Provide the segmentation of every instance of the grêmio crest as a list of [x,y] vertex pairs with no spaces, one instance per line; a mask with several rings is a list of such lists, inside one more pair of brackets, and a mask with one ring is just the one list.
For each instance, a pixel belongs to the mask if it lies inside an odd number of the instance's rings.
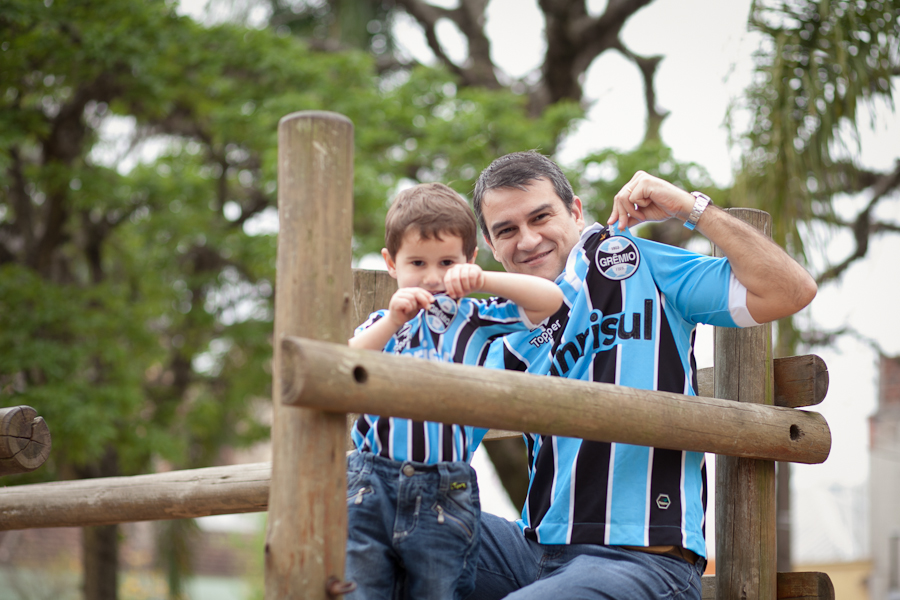
[[622,236],[612,236],[602,241],[597,250],[595,258],[596,265],[601,274],[610,280],[619,281],[631,277],[636,271],[640,264],[640,254],[634,242],[629,238]]

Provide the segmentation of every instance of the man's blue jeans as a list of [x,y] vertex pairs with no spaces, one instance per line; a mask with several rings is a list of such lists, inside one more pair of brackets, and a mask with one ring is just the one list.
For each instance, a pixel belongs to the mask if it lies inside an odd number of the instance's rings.
[[570,545],[542,545],[525,538],[517,524],[484,512],[482,516],[482,540],[475,591],[468,600],[491,600],[503,598],[510,600],[545,600],[549,598],[596,600],[627,600],[644,599],[699,600],[701,596],[701,577],[706,564],[702,557],[695,566],[678,558],[624,549],[614,546],[582,544]]
[[345,580],[357,583],[357,591],[347,596],[349,600],[391,600],[406,590],[408,598],[431,600],[463,599],[473,590],[480,537],[480,505],[475,472],[466,462],[440,463],[436,465],[395,461],[367,453],[353,452],[348,459],[348,536]]

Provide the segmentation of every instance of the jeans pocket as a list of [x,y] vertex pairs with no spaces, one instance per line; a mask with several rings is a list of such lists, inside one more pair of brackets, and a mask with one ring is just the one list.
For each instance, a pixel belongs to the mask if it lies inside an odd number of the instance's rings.
[[347,495],[347,501],[348,505],[352,503],[357,505],[362,503],[365,497],[374,492],[372,486],[366,485],[356,486],[352,487],[348,486]]
[[467,540],[471,540],[475,535],[476,530],[480,513],[480,509],[470,510],[465,508],[457,502],[444,497],[439,499],[432,505],[431,509],[436,515],[438,525],[447,525],[460,534]]

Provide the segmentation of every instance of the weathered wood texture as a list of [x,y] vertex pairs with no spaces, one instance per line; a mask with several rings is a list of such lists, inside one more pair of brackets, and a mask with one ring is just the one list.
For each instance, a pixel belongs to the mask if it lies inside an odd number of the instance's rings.
[[0,530],[104,525],[136,521],[193,518],[212,515],[258,512],[267,510],[271,476],[271,463],[224,466],[127,477],[99,478],[5,487],[0,494]]
[[[835,591],[832,583],[827,574],[818,572],[779,572],[776,578],[777,583],[776,598],[780,600],[835,600]],[[702,576],[702,600],[716,600],[715,576]]]
[[43,418],[38,416],[34,408],[27,406],[0,408],[0,475],[20,474],[35,470],[45,462],[51,451],[51,437],[49,429]]
[[389,275],[387,271],[379,270],[353,269],[354,285],[353,316],[348,334],[349,339],[357,326],[365,321],[371,313],[388,307],[391,297],[398,287],[395,279]]
[[[348,339],[352,336],[354,330],[368,318],[375,311],[387,308],[393,294],[398,288],[397,281],[385,270],[353,269],[353,306],[351,324],[347,335]],[[360,413],[347,413],[347,448],[351,450],[355,448],[349,433]]]
[[[775,406],[794,408],[817,405],[825,398],[828,387],[828,372],[824,361],[814,354],[773,359]],[[698,370],[698,396],[715,397],[715,385],[714,366]],[[521,436],[521,432],[491,429],[485,436],[485,440],[504,439]]]
[[[775,463],[770,460],[761,460],[717,453],[716,462],[716,599],[721,600],[737,600],[750,598],[772,600],[776,597],[776,538]],[[774,405],[774,389],[771,323],[745,329],[715,328],[715,397],[736,401],[735,406]],[[767,213],[750,209],[731,209],[731,214],[770,236],[771,218]],[[799,435],[792,427],[791,437]]]
[[[283,367],[281,396],[284,402],[338,412],[350,412],[364,407],[374,413],[415,419],[453,422],[518,431],[528,431],[606,441],[809,463],[823,462],[829,453],[831,434],[823,417],[817,413],[631,388],[446,363],[438,363],[350,348],[344,345],[290,337],[282,338]],[[428,381],[429,403],[421,402],[421,382]]]
[[332,113],[311,111],[291,114],[280,120],[278,131],[278,189],[279,225],[275,311],[273,394],[273,470],[265,551],[265,577],[266,599],[327,599],[326,584],[330,578],[343,579],[345,545],[335,541],[346,539],[346,415],[307,409],[285,409],[280,400],[281,346],[277,342],[283,335],[300,335],[345,344],[350,324],[353,282],[351,273],[353,125],[346,117]]
[[[775,358],[773,362],[774,384],[774,406],[797,408],[817,405],[823,401],[827,393],[829,382],[827,367],[822,359],[815,355],[804,355],[791,357]],[[715,397],[715,367],[709,367],[698,370],[698,396]]]

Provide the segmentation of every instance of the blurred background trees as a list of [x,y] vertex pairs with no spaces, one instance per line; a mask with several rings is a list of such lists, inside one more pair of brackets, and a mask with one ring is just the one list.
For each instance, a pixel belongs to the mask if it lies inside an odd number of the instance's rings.
[[[426,2],[422,0],[211,0],[200,23],[179,13],[177,4],[158,1],[0,0],[0,405],[34,405],[51,426],[55,451],[41,471],[3,483],[130,474],[217,464],[223,448],[246,446],[267,437],[276,223],[276,129],[279,118],[295,110],[329,110],[347,115],[355,125],[354,254],[359,257],[381,249],[387,201],[402,186],[421,181],[444,181],[467,197],[480,170],[500,154],[534,147],[551,156],[585,115],[584,75],[597,58],[612,50],[629,60],[642,77],[645,120],[643,141],[631,151],[598,151],[565,166],[591,216],[603,218],[608,200],[638,168],[659,174],[682,187],[707,191],[722,205],[756,206],[774,214],[776,239],[801,259],[818,250],[809,235],[818,225],[852,230],[857,248],[847,259],[816,274],[828,281],[866,253],[870,237],[900,230],[898,223],[877,219],[876,205],[897,192],[900,168],[876,173],[855,164],[852,145],[862,105],[880,100],[892,105],[892,88],[900,71],[898,9],[892,2],[754,2],[748,26],[762,35],[753,85],[734,107],[733,138],[743,157],[732,189],[718,189],[701,165],[677,162],[659,132],[668,111],[658,105],[654,76],[663,56],[641,56],[622,42],[621,31],[639,10],[653,11],[651,0],[611,0],[595,10],[583,0],[538,0],[545,24],[543,63],[525,77],[512,77],[495,64],[485,24],[488,1]],[[116,526],[84,530],[86,598],[116,598]],[[521,505],[526,485],[522,445],[515,440],[487,446],[513,501]],[[400,16],[420,28],[434,59],[423,65],[401,50],[396,34]],[[647,226],[640,234],[680,245],[689,241],[678,223]],[[171,596],[180,596],[188,557],[168,552]],[[849,194],[866,195],[866,206],[853,218],[839,217],[834,204]],[[191,524],[175,521],[159,527],[173,549],[192,533]],[[802,336],[789,321],[779,325],[779,353],[789,354]],[[448,24],[457,37],[439,35]]]

